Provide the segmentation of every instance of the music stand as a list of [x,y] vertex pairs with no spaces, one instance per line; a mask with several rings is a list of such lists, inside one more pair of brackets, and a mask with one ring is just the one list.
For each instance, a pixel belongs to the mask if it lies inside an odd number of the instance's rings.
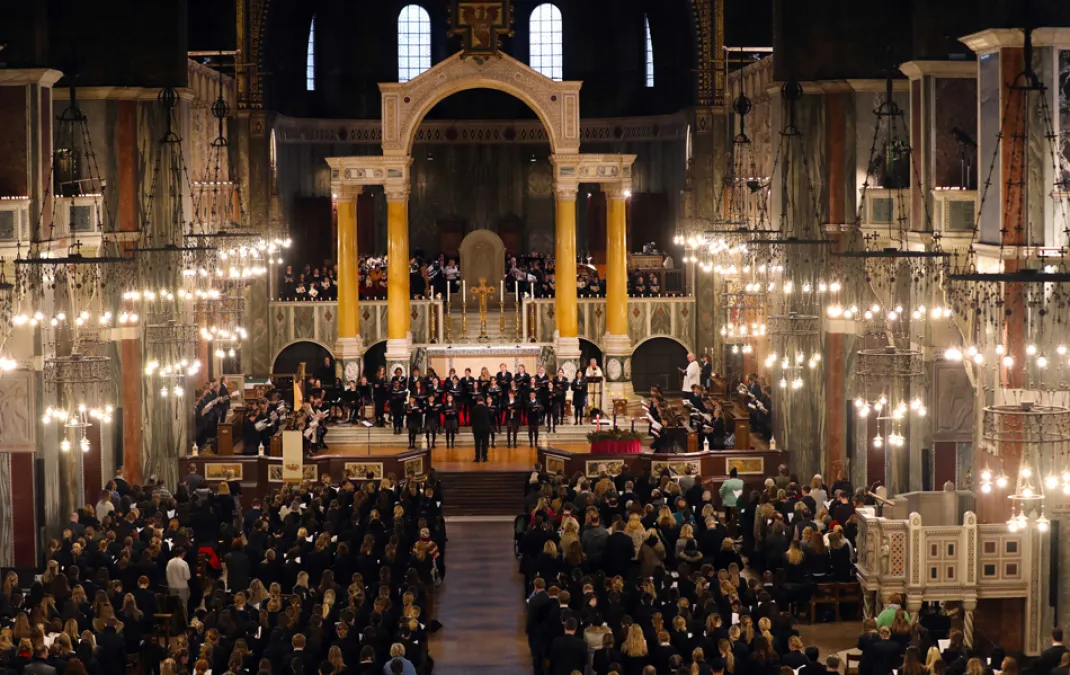
[[372,433],[371,430],[374,424],[365,419],[359,423],[366,427],[367,433],[367,456],[371,457],[371,437]]
[[599,376],[594,376],[587,378],[587,380],[592,399],[597,401],[597,405],[595,407],[602,412],[604,418],[606,410],[605,412],[603,397],[603,386],[604,378]]

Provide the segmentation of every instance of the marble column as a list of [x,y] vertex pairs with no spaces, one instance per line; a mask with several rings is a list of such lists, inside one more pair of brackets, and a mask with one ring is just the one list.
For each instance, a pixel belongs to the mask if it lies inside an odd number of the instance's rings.
[[555,352],[558,368],[564,368],[567,377],[574,378],[576,370],[581,367],[578,333],[577,271],[576,266],[576,200],[578,185],[559,185],[555,186],[556,210],[555,247],[555,316],[556,328]]
[[[628,397],[632,392],[630,378],[631,342],[628,331],[627,258],[627,198],[630,194],[630,186],[622,183],[602,185],[607,197],[607,254],[606,277],[606,333],[604,337],[605,361],[603,370],[606,378],[605,391],[607,399]],[[608,408],[611,403],[608,399],[605,404]]]
[[359,292],[357,199],[363,190],[360,186],[340,186],[336,188],[338,221],[337,228],[338,237],[336,258],[338,266],[338,338],[335,348],[335,356],[340,361],[345,380],[356,381],[360,376],[363,352],[363,345],[359,328]]
[[408,374],[410,366],[412,338],[410,328],[410,315],[411,311],[408,263],[410,255],[409,246],[409,224],[408,211],[409,185],[405,184],[385,185],[388,208],[388,248],[388,335],[386,357],[389,373],[399,367]]

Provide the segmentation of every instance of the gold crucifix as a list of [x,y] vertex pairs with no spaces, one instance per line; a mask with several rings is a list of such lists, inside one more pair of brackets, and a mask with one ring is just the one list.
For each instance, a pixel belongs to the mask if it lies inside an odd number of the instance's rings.
[[470,289],[470,293],[479,297],[480,325],[480,332],[479,341],[485,341],[489,339],[487,333],[487,308],[488,298],[496,292],[496,288],[487,286],[485,278],[480,278],[478,286]]

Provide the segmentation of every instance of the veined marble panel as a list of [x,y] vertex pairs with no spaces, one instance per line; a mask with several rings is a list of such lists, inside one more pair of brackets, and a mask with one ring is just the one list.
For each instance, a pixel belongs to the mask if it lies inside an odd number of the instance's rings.
[[11,459],[10,453],[0,451],[0,567],[9,567],[14,565],[14,540]]
[[[270,327],[268,340],[269,348],[268,373],[281,351],[293,342],[304,340],[316,342],[332,351],[337,341],[338,329],[337,302],[292,302],[274,301],[269,304],[268,312],[271,319],[264,324]],[[365,345],[369,346],[388,339],[387,301],[365,301],[360,303],[360,333]],[[434,303],[430,301],[412,301],[411,329],[414,344],[424,344],[430,340],[429,310]]]
[[[630,298],[628,302],[628,334],[634,346],[651,337],[669,337],[683,343],[690,352],[695,350],[694,338],[695,302],[693,298]],[[605,299],[581,299],[578,303],[578,336],[602,347],[605,330]],[[532,301],[536,306],[536,324],[531,331],[539,343],[552,343],[556,324],[554,315],[555,304],[553,299],[540,299]]]
[[3,374],[0,378],[0,446],[6,451],[24,451],[31,452],[35,449],[36,427],[34,373],[29,371],[14,371]]

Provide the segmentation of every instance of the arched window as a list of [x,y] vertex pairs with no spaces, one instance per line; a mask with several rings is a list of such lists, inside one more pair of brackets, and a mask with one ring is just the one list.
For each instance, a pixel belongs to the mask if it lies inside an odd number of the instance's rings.
[[645,16],[644,21],[645,45],[645,67],[646,87],[654,87],[654,61],[652,41],[650,27],[649,18]]
[[315,91],[315,27],[316,19],[314,15],[310,25],[307,47],[306,68],[306,87],[307,91]]
[[563,80],[562,17],[560,9],[551,3],[545,3],[537,6],[531,15],[530,22],[530,66],[553,80],[559,81]]
[[398,21],[398,82],[407,82],[430,68],[431,64],[431,31],[430,18],[427,10],[419,5],[413,4],[404,7],[401,11]]

